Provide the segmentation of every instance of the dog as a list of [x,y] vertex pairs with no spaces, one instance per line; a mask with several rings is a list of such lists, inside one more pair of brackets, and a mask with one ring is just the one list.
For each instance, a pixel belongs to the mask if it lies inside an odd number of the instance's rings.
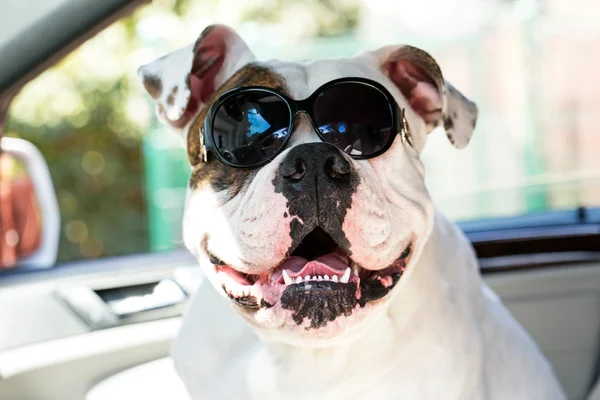
[[[328,59],[305,63],[257,60],[241,37],[228,26],[214,25],[205,29],[195,43],[139,68],[138,75],[155,104],[158,117],[182,136],[192,170],[183,217],[183,243],[197,258],[207,279],[260,339],[243,346],[239,335],[229,343],[234,325],[220,324],[205,306],[206,317],[187,349],[224,349],[205,360],[187,360],[203,366],[185,383],[196,380],[193,398],[302,399],[545,399],[565,399],[564,391],[535,343],[482,281],[474,251],[460,230],[436,209],[424,183],[424,167],[419,157],[430,131],[441,125],[455,148],[466,147],[477,122],[477,106],[446,81],[436,61],[425,51],[406,45],[391,45],[350,58]],[[200,330],[208,330],[220,329],[204,344]],[[185,319],[197,318],[193,304]]]

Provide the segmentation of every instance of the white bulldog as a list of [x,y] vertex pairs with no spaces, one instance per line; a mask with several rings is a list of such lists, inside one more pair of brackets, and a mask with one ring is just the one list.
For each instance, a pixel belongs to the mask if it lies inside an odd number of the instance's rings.
[[176,51],[139,69],[143,84],[156,103],[159,117],[183,135],[192,169],[184,218],[184,242],[197,258],[208,279],[252,328],[254,333],[231,318],[229,309],[210,303],[201,289],[184,322],[185,346],[178,342],[179,370],[194,399],[527,399],[565,399],[562,389],[538,347],[482,281],[474,251],[459,229],[436,210],[424,184],[424,167],[419,157],[429,132],[442,124],[451,142],[459,148],[467,145],[476,123],[477,107],[446,82],[433,57],[411,46],[389,46],[351,58],[322,60],[304,64],[278,61],[258,62],[240,36],[226,26],[217,25],[206,28],[194,45]]

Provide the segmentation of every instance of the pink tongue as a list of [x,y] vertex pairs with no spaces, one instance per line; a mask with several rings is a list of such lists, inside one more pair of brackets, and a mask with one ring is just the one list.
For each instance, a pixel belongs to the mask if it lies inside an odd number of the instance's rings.
[[339,255],[335,253],[330,253],[320,257],[313,261],[316,261],[322,264],[326,264],[329,268],[331,272],[344,273],[348,266],[348,258],[343,258]]
[[236,282],[242,285],[250,285],[250,283],[241,273],[234,269],[228,266],[221,266],[220,268],[221,272],[226,274]]
[[307,263],[309,261],[301,257],[293,256],[280,265],[279,269],[281,270],[286,269],[289,273],[293,272],[296,273],[300,272]]
[[278,268],[278,272],[272,278],[276,278],[283,269],[287,270],[290,277],[294,278],[298,276],[304,276],[308,275],[312,276],[317,275],[342,275],[348,266],[346,261],[344,261],[337,253],[330,253],[311,261],[309,261],[303,258],[294,256],[287,260]]

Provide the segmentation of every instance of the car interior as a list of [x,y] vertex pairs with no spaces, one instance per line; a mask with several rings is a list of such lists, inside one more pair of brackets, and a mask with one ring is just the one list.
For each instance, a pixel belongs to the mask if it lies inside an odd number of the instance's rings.
[[[181,216],[189,167],[177,138],[164,134],[148,100],[134,83],[136,66],[191,40],[210,22],[226,19],[229,10],[245,1],[53,0],[6,0],[0,6],[0,157],[13,157],[0,166],[0,185],[26,177],[29,186],[12,189],[20,201],[0,199],[1,232],[4,236],[0,266],[0,400],[188,399],[169,355],[191,297],[209,291],[195,260],[181,244]],[[259,19],[249,4],[246,15],[225,21],[245,26],[260,55],[305,60],[327,56],[349,56],[374,43],[417,42],[440,58],[454,78],[478,98],[482,117],[472,149],[454,152],[437,134],[423,156],[434,200],[457,222],[474,246],[484,279],[535,340],[552,365],[570,400],[600,400],[600,166],[596,154],[600,144],[596,106],[600,100],[600,88],[577,79],[600,68],[600,58],[591,50],[600,43],[600,6],[591,1],[575,0],[580,8],[553,0],[524,1],[454,0],[452,8],[439,2],[441,13],[463,6],[472,7],[476,20],[459,18],[446,30],[435,20],[435,28],[422,30],[427,12],[405,0],[389,11],[384,1],[318,2],[313,13],[301,11],[296,1],[281,1],[283,13]],[[376,27],[401,12],[401,4],[416,16],[398,19],[399,30],[385,33]],[[10,220],[10,207],[37,209],[29,220]],[[289,26],[300,33],[266,43],[262,39]],[[339,24],[323,22],[328,14],[340,16]],[[361,43],[347,33],[372,38]],[[299,22],[289,17],[297,11]],[[20,240],[9,240],[16,231]]]

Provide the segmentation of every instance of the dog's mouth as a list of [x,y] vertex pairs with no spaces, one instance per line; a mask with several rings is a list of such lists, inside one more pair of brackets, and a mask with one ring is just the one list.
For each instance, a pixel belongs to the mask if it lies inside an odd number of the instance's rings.
[[342,314],[349,315],[356,306],[364,307],[367,303],[385,297],[401,278],[411,252],[411,244],[408,244],[398,259],[391,265],[379,270],[368,270],[355,263],[347,253],[321,228],[317,228],[306,236],[292,254],[275,268],[267,272],[259,274],[246,274],[236,270],[213,256],[211,260],[216,270],[221,286],[231,299],[239,305],[250,309],[269,308],[278,303],[282,308],[294,311],[294,320],[299,324],[306,316],[311,320],[311,325],[319,326],[319,320],[332,320]]

